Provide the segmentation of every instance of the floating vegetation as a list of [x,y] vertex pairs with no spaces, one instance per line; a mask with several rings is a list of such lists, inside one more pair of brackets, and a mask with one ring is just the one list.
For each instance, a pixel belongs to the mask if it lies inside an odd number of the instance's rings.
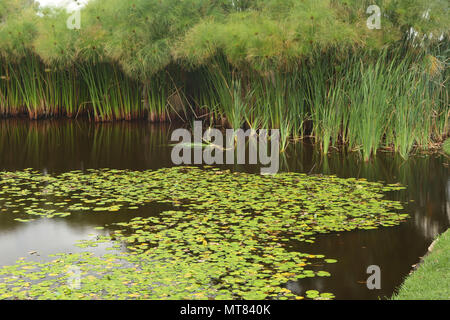
[[[174,167],[150,171],[136,171],[109,169],[74,171],[53,176],[28,169],[23,171],[0,173],[0,203],[10,211],[16,210],[21,218],[25,216],[55,218],[78,210],[89,214],[143,208],[151,202],[167,202],[174,206],[174,210],[167,210],[156,216],[134,218],[130,220],[105,226],[110,235],[78,242],[78,247],[87,248],[110,242],[112,253],[98,257],[89,252],[78,254],[60,254],[51,262],[43,263],[20,260],[14,265],[0,269],[0,298],[43,299],[235,299],[302,299],[284,286],[287,282],[309,277],[329,277],[330,273],[324,270],[314,271],[307,269],[311,259],[323,259],[322,255],[312,255],[295,251],[290,247],[297,241],[313,242],[315,234],[396,225],[408,217],[395,211],[401,208],[400,202],[383,199],[384,192],[404,188],[397,185],[385,185],[360,179],[344,179],[333,176],[315,176],[293,173],[283,173],[273,176],[263,176],[210,168],[206,170],[194,167]],[[79,266],[81,274],[81,287],[75,290],[68,287],[66,269],[70,266]],[[319,299],[333,298],[332,293],[321,293],[311,290],[306,292],[306,298]],[[325,263],[336,263],[336,259],[324,259]],[[125,244],[126,252],[115,251]],[[49,207],[36,209],[44,203]]]

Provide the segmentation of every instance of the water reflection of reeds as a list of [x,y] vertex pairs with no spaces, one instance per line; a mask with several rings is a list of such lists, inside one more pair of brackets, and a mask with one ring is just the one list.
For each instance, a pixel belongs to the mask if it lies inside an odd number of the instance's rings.
[[41,169],[47,168],[51,171],[55,171],[103,167],[132,168],[144,168],[157,163],[156,156],[168,163],[170,160],[169,156],[164,157],[159,148],[168,144],[168,131],[163,129],[170,127],[170,124],[156,125],[146,122],[125,122],[97,124],[84,121],[64,120],[29,121],[25,120],[0,120],[0,149],[1,167],[5,169],[15,169],[31,167]]

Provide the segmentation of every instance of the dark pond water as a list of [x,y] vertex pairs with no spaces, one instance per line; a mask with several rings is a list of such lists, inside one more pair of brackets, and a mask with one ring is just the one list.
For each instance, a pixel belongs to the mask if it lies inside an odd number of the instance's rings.
[[[295,249],[313,254],[322,254],[329,258],[337,259],[338,263],[316,267],[330,272],[332,276],[327,278],[319,277],[302,279],[298,282],[287,284],[288,288],[300,294],[310,289],[334,293],[337,299],[373,299],[390,297],[411,269],[426,252],[434,237],[448,228],[450,223],[450,178],[447,158],[441,155],[416,155],[406,160],[390,153],[381,153],[369,163],[365,163],[355,154],[344,154],[336,153],[324,158],[308,144],[294,144],[281,157],[280,170],[316,174],[335,174],[341,177],[353,177],[406,185],[408,189],[389,194],[390,198],[401,201],[411,218],[399,226],[367,231],[355,231],[317,236],[315,244],[295,244]],[[171,157],[170,134],[178,125],[155,125],[144,122],[128,122],[97,124],[80,121],[54,121],[0,120],[0,170],[10,171],[33,168],[49,174],[89,168],[150,169],[172,166]],[[114,222],[126,221],[135,216],[148,216],[168,209],[163,205],[153,204],[132,212],[75,214],[65,218],[41,219],[31,223],[22,223],[14,220],[14,215],[8,212],[0,212],[0,266],[12,264],[21,256],[45,261],[47,254],[61,252],[76,252],[84,250],[74,246],[77,240],[86,239],[93,233],[93,228]],[[369,265],[378,265],[381,270],[381,290],[368,290],[365,282],[368,277],[366,270]],[[258,166],[235,165],[228,167],[233,170],[259,173]],[[103,245],[95,249],[97,253],[106,252]],[[38,252],[30,257],[31,250]]]

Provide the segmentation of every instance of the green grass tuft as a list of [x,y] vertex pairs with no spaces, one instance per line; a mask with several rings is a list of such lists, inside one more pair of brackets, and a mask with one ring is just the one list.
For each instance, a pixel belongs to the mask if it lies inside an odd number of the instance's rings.
[[450,300],[450,276],[448,271],[450,270],[450,230],[448,230],[438,237],[433,249],[425,258],[416,271],[406,278],[405,282],[401,286],[397,294],[396,294],[391,298],[395,300]]
[[447,154],[450,155],[450,138],[449,138],[443,143],[442,147],[443,151]]

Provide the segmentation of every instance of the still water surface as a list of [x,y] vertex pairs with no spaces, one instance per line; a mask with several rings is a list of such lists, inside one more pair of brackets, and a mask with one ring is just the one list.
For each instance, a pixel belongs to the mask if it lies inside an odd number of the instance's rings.
[[[373,299],[390,297],[411,269],[426,252],[434,237],[448,228],[450,223],[450,188],[449,161],[442,155],[415,155],[406,160],[390,153],[380,153],[368,163],[364,163],[356,154],[333,153],[324,159],[310,144],[292,144],[280,159],[280,170],[314,174],[332,174],[342,177],[353,177],[389,183],[400,183],[407,186],[406,190],[388,193],[390,198],[401,201],[411,218],[399,226],[372,230],[344,232],[316,236],[316,243],[293,244],[295,250],[337,259],[339,263],[316,266],[318,270],[325,270],[331,273],[331,277],[306,278],[287,284],[288,288],[299,294],[310,289],[334,293],[337,299]],[[145,122],[127,122],[96,124],[83,121],[58,120],[32,121],[15,119],[11,120],[0,120],[0,170],[12,171],[32,168],[50,174],[94,168],[110,168],[139,170],[160,168],[172,166],[171,157],[170,134],[178,125],[156,125]],[[79,240],[86,239],[93,233],[93,228],[114,222],[127,221],[136,216],[143,217],[156,214],[168,209],[167,205],[152,204],[131,212],[103,213],[88,214],[77,213],[65,218],[42,219],[29,223],[22,223],[14,220],[14,213],[0,212],[0,266],[12,264],[21,256],[43,261],[48,259],[46,255],[61,252],[79,252],[84,250],[73,245]],[[381,269],[381,290],[368,290],[365,281],[369,275],[365,271],[369,265],[378,265]],[[259,173],[259,167],[250,165],[226,166],[231,170]],[[100,245],[94,250],[99,254],[106,253],[106,246]],[[109,234],[106,229],[95,233]],[[38,252],[30,256],[31,251]]]

